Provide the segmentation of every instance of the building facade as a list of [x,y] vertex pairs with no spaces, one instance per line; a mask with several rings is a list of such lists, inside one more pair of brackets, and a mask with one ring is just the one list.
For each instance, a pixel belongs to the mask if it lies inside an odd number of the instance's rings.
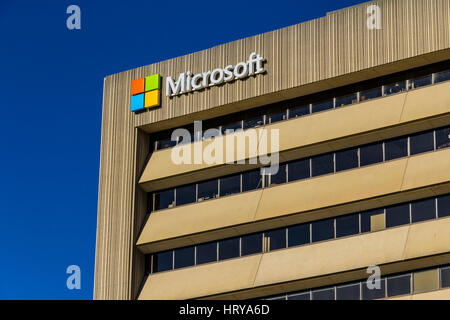
[[[321,18],[106,77],[104,88],[94,295],[96,299],[450,299],[450,2],[446,0],[379,0],[332,12]],[[196,160],[197,154],[205,155],[214,148],[214,156],[236,150],[226,161]],[[368,288],[366,280],[380,270],[380,280],[375,288]],[[267,160],[276,156],[278,171],[269,171]],[[175,128],[186,135],[172,140]],[[249,145],[231,144],[240,137]],[[258,141],[252,146],[252,134]]]

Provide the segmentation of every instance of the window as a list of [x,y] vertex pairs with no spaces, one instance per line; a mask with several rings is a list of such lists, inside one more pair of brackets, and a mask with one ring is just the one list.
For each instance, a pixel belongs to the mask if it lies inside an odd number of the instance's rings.
[[293,181],[308,178],[310,177],[310,160],[308,159],[301,159],[303,160],[294,161],[289,163],[288,166],[288,181]]
[[450,287],[450,267],[444,267],[446,268],[441,268],[440,272],[441,272],[440,278],[441,280],[441,288],[445,288]]
[[233,132],[229,132],[229,133],[233,133],[234,131],[242,129],[242,121],[238,121],[225,125],[221,126],[221,133],[223,134],[227,134],[227,130],[233,130]]
[[387,278],[387,296],[389,297],[407,294],[411,294],[411,274],[407,274],[407,275],[396,276]]
[[442,196],[438,197],[438,218],[450,216],[450,194],[449,194]]
[[397,93],[406,91],[406,81],[401,81],[397,82],[387,85],[384,86],[384,94],[385,96],[395,94]]
[[344,96],[338,97],[337,97],[335,102],[336,106],[336,108],[348,105],[353,104],[357,102],[357,94],[355,93],[347,95]]
[[408,204],[403,204],[391,206],[386,208],[386,227],[393,227],[408,224],[410,223],[410,215],[409,204],[407,203]]
[[264,233],[264,238],[266,238],[267,244],[267,250],[270,251],[279,249],[286,248],[286,228],[281,228],[283,229],[279,229],[270,231]]
[[307,115],[310,113],[309,106],[310,105],[307,105],[303,106],[296,107],[289,109],[289,118],[294,118]]
[[331,239],[335,238],[334,237],[334,219],[328,219],[324,220],[315,222],[312,223],[312,242],[316,242]]
[[385,142],[385,157],[386,161],[403,157],[406,157],[408,154],[408,149],[407,142],[408,144],[408,139],[407,137],[404,137],[400,138],[389,140]]
[[198,185],[198,200],[199,202],[205,200],[216,198],[218,194],[218,179],[213,179],[215,180],[211,180],[203,182],[199,182]]
[[371,283],[373,287],[369,288],[366,282],[362,282],[362,296],[363,300],[371,300],[385,298],[385,279],[382,277],[379,281],[375,280]]
[[176,141],[175,141],[168,139],[164,139],[166,140],[162,140],[156,141],[156,150],[160,150],[172,147],[176,145]]
[[432,198],[431,199],[427,199],[413,202],[411,204],[411,218],[413,223],[428,220],[435,219],[436,217],[435,200],[436,199]]
[[314,113],[330,109],[334,108],[333,107],[333,99],[329,99],[331,100],[328,100],[312,104],[312,113]]
[[242,192],[261,188],[262,186],[262,176],[259,169],[251,171],[242,173]]
[[219,260],[223,260],[232,258],[239,257],[240,248],[239,247],[239,242],[240,244],[239,238],[232,238],[225,240],[219,241]]
[[383,148],[382,143],[374,143],[376,144],[372,144],[364,146],[360,148],[360,165],[363,166],[381,162],[383,162]]
[[336,152],[336,171],[340,171],[358,167],[358,148],[352,148],[354,149],[350,149],[342,151]]
[[361,213],[361,232],[371,232],[380,230],[385,229],[385,219],[384,210],[382,209],[377,209],[369,211],[368,211]]
[[258,253],[262,253],[262,237],[263,239],[262,233],[256,233],[258,234],[247,235],[242,237],[241,242],[242,240],[242,256]]
[[289,300],[309,300],[311,299],[309,290],[308,292],[298,293],[288,295],[287,298]]
[[278,172],[276,174],[268,176],[266,177],[269,178],[270,176],[270,185],[268,184],[270,186],[286,183],[286,175],[287,177],[286,168],[286,164],[281,164],[280,163]]
[[450,127],[444,127],[446,128],[441,128],[436,130],[436,148],[437,150],[445,148],[450,147]]
[[185,186],[176,188],[176,205],[181,205],[196,202],[196,184],[193,184]]
[[170,251],[162,252],[158,253],[153,256],[154,262],[153,260],[154,265],[154,269],[153,272],[160,272],[170,270],[174,269],[173,268],[173,252],[171,249]]
[[359,232],[359,215],[355,214],[351,214],[353,215],[349,215],[341,217],[336,218],[336,238],[352,235],[358,234]]
[[247,119],[244,119],[243,126],[244,129],[246,129],[260,126],[264,125],[264,116],[258,116]]
[[376,88],[374,88],[366,90],[360,92],[360,100],[361,102],[372,99],[377,98],[382,96],[382,88],[380,87]]
[[330,288],[326,289],[316,290],[312,291],[312,300],[335,300],[334,289],[335,288]]
[[409,89],[414,89],[432,84],[432,75],[427,75],[425,76],[424,76],[409,80]]
[[271,301],[276,300],[286,300],[286,295],[280,295],[282,296],[270,297],[272,298],[267,298],[267,300],[273,300]]
[[267,120],[268,124],[269,124],[285,120],[287,119],[287,112],[286,110],[282,110],[284,111],[272,113],[267,116]]
[[233,194],[241,192],[240,191],[240,173],[239,175],[235,175],[226,177],[224,178],[220,178],[220,196],[224,196]]
[[414,282],[413,280],[414,286],[414,294],[420,293],[427,292],[439,289],[439,280],[438,269],[431,269],[433,270],[428,270],[416,272],[414,274]]
[[168,190],[157,192],[155,194],[155,210],[165,209],[166,208],[170,208],[174,206],[175,199],[174,198],[174,189],[170,189]]
[[217,242],[211,242],[209,243],[201,244],[196,246],[196,263],[197,265],[206,263],[211,262],[217,261]]
[[450,70],[446,70],[448,71],[443,71],[435,74],[435,83],[443,82],[444,81],[450,80]]
[[412,155],[420,153],[429,151],[434,150],[434,142],[433,133],[432,131],[430,132],[421,133],[414,135],[413,134],[410,138],[410,154]]
[[288,247],[307,244],[310,243],[310,224],[303,224],[294,226],[288,228]]
[[360,300],[360,284],[359,282],[357,283],[348,285],[338,286],[336,289],[336,300]]
[[174,250],[174,269],[181,268],[195,265],[195,247],[191,246],[193,247],[187,247]]
[[317,176],[334,172],[334,159],[333,154],[323,154],[325,155],[316,156],[311,159],[312,165],[312,177]]

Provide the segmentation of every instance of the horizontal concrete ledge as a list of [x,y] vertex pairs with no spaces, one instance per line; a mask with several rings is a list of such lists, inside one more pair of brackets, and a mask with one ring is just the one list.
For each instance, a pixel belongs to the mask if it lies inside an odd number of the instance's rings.
[[[347,148],[442,126],[450,123],[450,82],[446,82],[387,97],[380,98],[357,104],[268,125],[257,130],[267,129],[269,137],[271,130],[275,129],[279,130],[279,139],[280,161],[287,161]],[[263,165],[228,165],[224,163],[212,164],[195,164],[193,159],[194,149],[200,145],[203,151],[209,144],[220,142],[223,146],[223,154],[226,154],[226,137],[218,137],[212,140],[196,142],[189,145],[192,157],[191,164],[178,165],[173,162],[171,156],[173,149],[166,149],[154,152],[149,159],[139,181],[141,187],[148,192],[167,188],[252,169]],[[236,140],[233,149],[235,153],[234,161],[245,160],[259,156],[266,153],[266,149],[258,145],[257,151],[246,150],[244,156],[237,156]],[[244,136],[245,132],[234,134],[236,138]]]
[[382,266],[382,274],[386,274],[448,263],[450,262],[450,218],[444,218],[346,238],[286,249],[177,270],[153,274],[148,277],[138,299],[189,299],[193,298],[246,299],[322,286],[365,278],[367,266],[374,265]]
[[254,232],[356,212],[422,198],[434,196],[450,192],[450,171],[448,167],[450,156],[450,148],[401,159],[290,183],[282,185],[168,209],[151,213],[137,241],[138,248],[145,254]]

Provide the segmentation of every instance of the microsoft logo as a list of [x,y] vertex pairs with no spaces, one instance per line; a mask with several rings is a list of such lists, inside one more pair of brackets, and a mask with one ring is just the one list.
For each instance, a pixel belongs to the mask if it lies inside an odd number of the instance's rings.
[[160,106],[160,88],[161,78],[159,74],[154,74],[152,75],[138,79],[132,81],[131,90],[131,111],[134,112],[142,110],[146,108],[151,108]]

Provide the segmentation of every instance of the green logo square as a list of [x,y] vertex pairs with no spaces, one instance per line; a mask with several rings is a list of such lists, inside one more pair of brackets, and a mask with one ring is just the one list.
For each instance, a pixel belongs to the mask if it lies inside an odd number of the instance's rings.
[[148,76],[145,79],[145,91],[158,90],[160,89],[160,76],[159,74],[156,74]]

